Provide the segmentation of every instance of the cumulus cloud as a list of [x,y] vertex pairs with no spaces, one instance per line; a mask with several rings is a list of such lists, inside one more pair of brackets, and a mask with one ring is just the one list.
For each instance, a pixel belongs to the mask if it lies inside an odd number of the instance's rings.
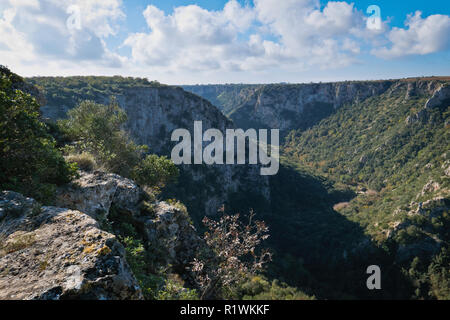
[[388,59],[392,58],[396,58],[408,55],[424,55],[448,49],[450,44],[450,17],[445,15],[432,15],[425,18],[421,17],[422,13],[416,10],[415,14],[408,15],[405,25],[408,28],[394,28],[389,32],[387,36],[391,44],[388,48],[387,46],[371,50],[372,53],[379,57]]
[[364,19],[361,13],[356,10],[353,5],[345,2],[329,2],[322,11],[318,1],[306,0],[254,0],[254,7],[243,6],[235,0],[230,0],[221,11],[208,11],[196,5],[183,6],[175,8],[173,13],[168,15],[154,6],[148,6],[143,13],[150,31],[132,34],[126,40],[124,45],[131,47],[133,61],[155,68],[163,67],[169,70],[212,70],[216,69],[231,70],[257,70],[271,66],[302,69],[309,65],[317,65],[321,67],[336,67],[349,64],[359,51],[358,43],[353,39],[358,30],[364,27]]
[[167,67],[173,69],[183,68],[192,70],[217,69],[222,67],[233,59],[240,59],[252,54],[252,46],[238,40],[238,35],[242,29],[249,28],[253,20],[253,13],[249,8],[245,8],[235,1],[229,1],[222,11],[208,11],[196,5],[177,7],[171,15],[167,15],[156,7],[149,5],[143,13],[150,31],[146,33],[137,33],[130,35],[124,43],[132,48],[132,56],[135,61],[144,63],[151,66]]
[[[124,18],[120,0],[72,0],[68,1],[50,0],[9,0],[0,19],[0,56],[2,63],[17,64],[18,60],[30,63],[39,63],[43,64],[50,59],[75,63],[81,63],[91,61],[107,66],[119,66],[123,58],[107,49],[105,41],[106,36],[114,35],[117,29],[117,21]],[[80,22],[80,29],[68,28],[67,22],[71,14],[76,14]],[[74,13],[67,10],[73,6],[77,9]]]

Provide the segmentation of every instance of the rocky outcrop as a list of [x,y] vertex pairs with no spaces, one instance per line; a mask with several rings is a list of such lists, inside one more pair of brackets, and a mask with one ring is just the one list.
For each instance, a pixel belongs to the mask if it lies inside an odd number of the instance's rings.
[[[139,231],[147,246],[153,248],[159,252],[157,258],[162,265],[171,265],[178,269],[183,269],[191,262],[202,243],[193,225],[185,207],[179,203],[169,204],[163,201],[149,202],[144,203],[144,193],[132,180],[113,174],[97,171],[92,173],[80,172],[80,177],[69,186],[58,190],[57,205],[85,212],[97,220],[113,225],[125,221],[131,224]],[[114,216],[110,216],[114,207]]]
[[[421,230],[407,241],[402,241],[397,250],[396,259],[399,262],[405,262],[417,256],[425,256],[429,257],[439,252],[444,242],[439,236],[435,229],[430,222],[441,217],[449,211],[450,207],[450,201],[448,197],[438,196],[431,199],[421,202],[412,201],[406,211],[406,219],[396,221],[391,224],[391,228],[387,232],[387,238],[395,238],[403,231],[407,232],[410,227],[413,230]],[[422,196],[428,193],[432,193],[439,189],[439,185],[430,181],[424,187],[422,191],[418,196]],[[417,216],[421,216],[422,223],[419,228],[416,227],[417,219],[413,219]],[[394,213],[395,216],[402,212],[399,207]],[[427,220],[427,223],[422,222]]]
[[0,196],[0,299],[142,299],[142,293],[126,261],[123,247],[112,234],[101,230],[98,223],[92,217],[79,211],[55,207],[42,207],[33,200],[14,192],[3,191]]
[[139,211],[139,204],[143,195],[142,190],[131,180],[118,175],[99,171],[90,173],[86,172],[81,172],[80,177],[74,181],[69,185],[59,189],[55,201],[57,206],[69,208],[81,211],[89,215],[98,220],[107,219],[112,205],[114,205],[117,209],[134,214]]
[[427,110],[425,109],[423,109],[418,112],[414,114],[407,117],[405,121],[406,124],[409,125],[418,124],[422,124],[426,123],[429,119],[429,115]]
[[450,103],[450,84],[445,84],[447,85],[441,85],[438,90],[435,91],[433,95],[427,102],[425,106],[426,109],[433,108],[442,106],[445,104],[449,105]]
[[403,89],[406,84],[406,91],[405,100],[407,100],[418,97],[423,96],[428,96],[433,94],[437,90],[438,90],[441,85],[440,81],[427,79],[422,79],[408,79],[397,82],[392,88],[392,92],[394,92],[398,89]]
[[[450,85],[446,84],[439,84],[436,82],[429,82],[426,87],[423,80],[418,83],[423,85],[418,87],[421,89],[416,90],[414,95],[431,96],[425,104],[423,108],[414,114],[406,118],[406,124],[410,125],[418,123],[419,124],[424,124],[430,120],[430,109],[442,107],[447,107],[450,103]],[[408,92],[409,90],[409,84],[408,85]],[[417,90],[420,92],[416,93]]]
[[150,216],[146,216],[136,217],[135,220],[140,229],[144,231],[148,246],[159,250],[161,254],[160,258],[163,265],[170,265],[177,270],[185,273],[186,267],[190,265],[198,250],[204,245],[197,233],[187,213],[186,208],[179,204],[169,204],[165,202],[159,202],[154,205],[153,209],[154,215]]
[[120,234],[120,229],[123,223],[132,225],[146,248],[151,254],[149,265],[162,266],[180,274],[187,280],[190,276],[186,269],[204,244],[198,235],[185,207],[180,202],[168,203],[161,201],[151,201],[141,189],[131,180],[112,174],[97,171],[92,173],[80,172],[80,177],[69,185],[59,189],[57,193],[57,207],[41,206],[34,200],[10,191],[0,192],[0,299],[142,299],[142,293],[126,260],[124,248],[114,234]]

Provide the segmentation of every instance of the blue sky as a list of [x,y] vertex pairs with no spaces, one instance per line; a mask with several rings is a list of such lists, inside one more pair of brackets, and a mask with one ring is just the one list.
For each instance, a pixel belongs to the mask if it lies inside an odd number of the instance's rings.
[[[25,76],[42,75],[110,75],[139,76],[171,84],[305,82],[398,78],[415,76],[450,75],[450,9],[446,1],[429,0],[425,1],[378,1],[258,0],[200,0],[194,1],[172,0],[71,0],[62,2],[57,0],[2,0],[0,7],[0,63]],[[366,11],[371,4],[380,7],[381,20],[371,20]],[[377,25],[370,28],[370,20]]]
[[[393,17],[392,26],[402,27],[407,14],[411,13],[417,10],[422,11],[426,17],[433,14],[450,14],[450,6],[448,2],[444,0],[412,0],[408,1],[402,0],[358,0],[354,1],[348,1],[349,3],[353,2],[358,9],[364,10],[369,6],[374,4],[380,6],[383,16],[389,16]],[[154,5],[163,10],[167,13],[171,13],[175,7],[196,4],[208,10],[221,10],[228,0],[199,0],[195,1],[179,0],[127,0],[125,4],[127,14],[129,14],[131,19],[128,20],[129,25],[135,28],[145,27],[145,21],[141,13],[149,4]],[[253,1],[238,0],[238,2],[244,5],[247,4],[253,5]],[[321,7],[325,6],[328,1],[321,1]]]

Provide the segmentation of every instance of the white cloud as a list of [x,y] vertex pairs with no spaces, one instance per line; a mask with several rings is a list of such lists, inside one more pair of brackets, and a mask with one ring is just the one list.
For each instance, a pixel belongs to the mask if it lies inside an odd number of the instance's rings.
[[155,70],[163,68],[169,71],[184,70],[258,70],[262,68],[277,67],[302,70],[309,65],[317,65],[321,67],[337,67],[349,64],[359,51],[358,43],[353,40],[353,34],[365,26],[363,16],[350,4],[343,2],[329,2],[322,11],[318,1],[304,0],[254,0],[254,7],[241,6],[236,0],[230,0],[221,11],[208,11],[196,5],[183,6],[175,8],[173,13],[168,15],[151,4],[143,13],[150,31],[146,33],[136,33],[129,36],[124,44],[131,47],[133,61],[151,67]]
[[[360,50],[357,42],[353,40],[356,34],[364,28],[364,19],[362,14],[356,10],[351,3],[329,1],[322,11],[317,0],[289,0],[280,2],[276,0],[255,0],[255,8],[261,22],[268,24],[270,32],[280,38],[280,47],[285,57],[289,58],[286,62],[291,65],[296,63],[300,65],[316,65],[323,68],[330,68],[348,65],[352,61],[355,54]],[[353,44],[350,49],[349,43]]]
[[[87,61],[91,61],[106,66],[119,66],[125,59],[109,51],[105,43],[105,38],[116,33],[117,27],[117,22],[124,17],[120,0],[72,0],[68,1],[50,0],[9,0],[3,12],[3,17],[0,17],[0,58],[3,64],[15,66],[25,63],[29,65],[41,65],[50,64],[55,61],[66,64],[81,64]],[[66,23],[70,15],[66,10],[73,5],[79,7],[80,30],[69,29]]]
[[177,7],[171,15],[165,15],[163,11],[151,5],[146,8],[143,14],[150,29],[150,33],[137,33],[130,35],[124,43],[132,48],[132,56],[134,60],[150,66],[168,68],[175,71],[179,68],[195,70],[214,69],[220,68],[229,62],[229,57],[241,58],[244,53],[250,54],[252,48],[236,40],[241,27],[250,27],[252,19],[252,13],[250,9],[241,7],[236,1],[229,1],[223,11],[208,11],[196,5]]
[[406,29],[400,28],[394,28],[389,32],[387,37],[392,44],[388,47],[384,47],[373,49],[372,53],[379,57],[388,59],[392,58],[396,58],[408,55],[424,55],[448,49],[450,44],[450,17],[445,15],[432,15],[422,19],[420,11],[416,11],[414,15],[409,15],[405,23]]

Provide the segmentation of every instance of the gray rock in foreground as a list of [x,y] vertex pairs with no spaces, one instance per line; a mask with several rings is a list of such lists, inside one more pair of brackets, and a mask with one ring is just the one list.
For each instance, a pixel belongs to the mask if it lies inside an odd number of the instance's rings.
[[54,207],[41,207],[33,200],[15,192],[3,191],[0,195],[0,299],[142,299],[142,293],[125,259],[125,253],[122,246],[113,235],[99,229],[98,223],[91,217],[78,211]]
[[80,177],[69,186],[59,189],[56,201],[58,206],[83,211],[98,221],[111,221],[110,210],[113,206],[118,214],[124,217],[142,233],[142,237],[150,247],[159,249],[160,255],[153,257],[164,264],[170,264],[176,269],[184,270],[186,266],[192,262],[197,250],[201,247],[202,243],[196,231],[184,206],[158,201],[151,203],[151,212],[147,212],[140,209],[141,202],[144,195],[140,187],[132,180],[113,174],[97,171],[93,172],[80,172]]

